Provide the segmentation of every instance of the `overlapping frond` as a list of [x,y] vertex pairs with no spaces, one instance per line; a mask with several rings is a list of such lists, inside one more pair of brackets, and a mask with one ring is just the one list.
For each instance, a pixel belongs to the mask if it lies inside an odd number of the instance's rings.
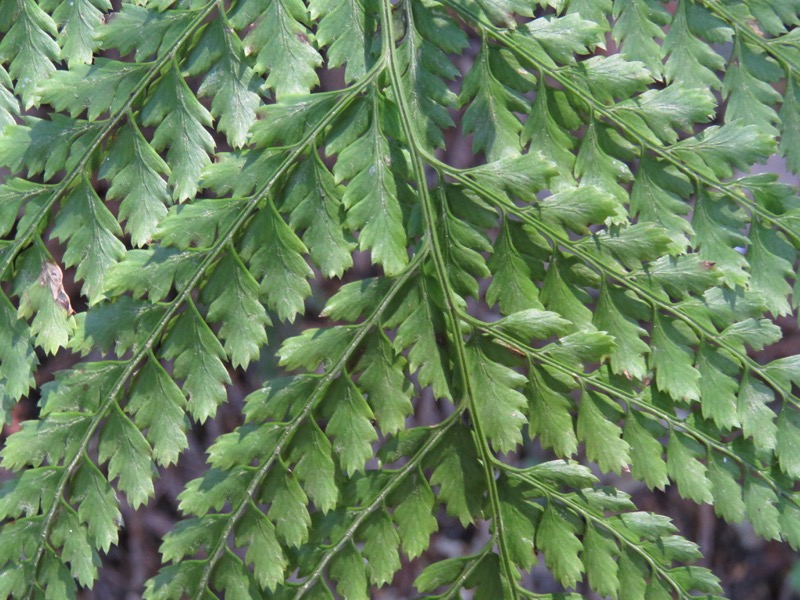
[[[102,0],[4,0],[0,29],[0,166],[10,172],[0,188],[0,416],[40,385],[39,414],[4,441],[0,466],[14,473],[0,488],[0,598],[73,598],[97,579],[106,553],[120,538],[122,499],[135,509],[152,500],[162,469],[181,461],[195,425],[213,419],[242,373],[260,374],[259,358],[276,354],[279,371],[244,397],[242,423],[210,443],[207,470],[186,484],[177,501],[182,517],[163,540],[161,569],[146,583],[145,598],[367,598],[415,559],[417,592],[445,598],[473,588],[475,598],[519,598],[533,594],[526,574],[540,559],[566,591],[584,583],[610,598],[721,597],[722,586],[667,517],[637,510],[628,494],[602,485],[587,465],[707,504],[728,522],[750,521],[758,535],[800,547],[800,396],[800,361],[794,355],[764,362],[752,356],[782,338],[773,318],[796,313],[800,212],[795,189],[772,176],[747,172],[779,152],[793,171],[800,169],[800,48],[796,2],[676,2],[669,10],[656,0],[526,2],[517,0],[251,0],[124,3],[118,11]],[[441,559],[427,550],[445,519],[463,527],[485,522],[488,536],[467,555]],[[73,363],[44,385],[36,373],[40,362],[61,352]],[[443,160],[456,139],[470,145],[476,164],[462,169]],[[437,401],[441,419],[423,425],[420,405]],[[619,44],[619,53],[606,53],[608,38]]]

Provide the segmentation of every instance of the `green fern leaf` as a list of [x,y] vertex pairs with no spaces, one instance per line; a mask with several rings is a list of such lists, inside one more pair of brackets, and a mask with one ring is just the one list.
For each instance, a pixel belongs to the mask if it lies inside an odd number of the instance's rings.
[[[30,335],[27,324],[18,318],[13,306],[4,293],[0,299],[0,357],[1,361],[0,372],[3,383],[3,395],[16,400],[27,393],[29,389],[35,385],[33,378],[33,371],[38,363],[33,347],[29,341]],[[5,413],[6,406],[3,406],[3,422],[6,422]]]
[[433,515],[435,498],[427,480],[421,474],[406,480],[402,487],[398,488],[396,493],[398,498],[393,516],[404,552],[411,559],[416,558],[427,548],[431,536],[438,528],[438,524]]
[[109,480],[119,479],[118,486],[126,495],[131,505],[136,507],[146,502],[154,493],[152,480],[156,472],[150,456],[150,448],[142,434],[126,416],[115,412],[109,419],[109,423],[101,435],[98,450],[98,460],[102,463],[108,461]]
[[68,111],[71,117],[76,117],[86,110],[88,119],[95,120],[103,113],[109,110],[116,112],[124,106],[133,90],[141,80],[146,70],[140,65],[104,59],[98,59],[93,66],[86,65],[76,66],[67,71],[58,71],[38,86],[39,100],[47,103],[61,111]]
[[11,91],[13,84],[10,76],[4,67],[0,67],[0,128],[4,129],[8,125],[15,123],[14,116],[19,115],[20,110],[19,103]]
[[103,204],[92,188],[89,182],[84,179],[67,198],[51,234],[67,244],[67,249],[63,259],[67,267],[77,266],[76,276],[85,281],[82,290],[91,302],[97,301],[104,290],[104,279],[110,267],[124,256],[125,250],[124,246],[118,239],[121,234],[121,230],[113,215]]
[[[208,326],[199,314],[196,308],[192,307],[178,319],[174,327],[164,342],[164,357],[174,361],[174,376],[184,380],[183,389],[190,399],[187,406],[191,415],[201,423],[214,413],[217,405],[225,400],[225,384],[230,384],[230,378],[221,359],[225,357],[223,348]],[[198,352],[202,359],[196,359]]]
[[351,254],[354,245],[344,230],[344,212],[341,201],[342,195],[331,174],[316,154],[312,159],[307,160],[300,164],[289,184],[283,210],[290,212],[289,224],[294,228],[304,230],[302,238],[311,255],[313,261],[327,277],[340,276],[353,265]]
[[342,3],[335,0],[310,0],[309,5],[311,17],[320,24],[315,36],[319,45],[328,47],[328,66],[332,68],[346,65],[345,80],[350,82],[363,77],[372,62],[372,37],[377,24],[374,3],[366,0]]
[[176,462],[180,454],[188,445],[185,432],[187,424],[184,414],[185,399],[180,390],[163,368],[157,362],[149,360],[141,370],[130,392],[130,400],[126,409],[134,415],[134,421],[138,427],[146,431],[146,436],[152,447],[153,458],[162,465],[168,465]]
[[657,425],[655,421],[640,413],[629,411],[624,428],[624,438],[631,448],[630,454],[632,461],[631,468],[632,472],[637,478],[641,479],[651,488],[663,489],[668,482],[667,463],[662,459],[663,447],[657,438],[663,433],[662,428]]
[[7,65],[8,73],[16,82],[14,90],[26,106],[32,104],[35,89],[38,83],[48,78],[55,69],[54,63],[60,56],[60,49],[55,40],[57,26],[54,20],[32,0],[17,2],[13,0],[6,0],[0,6],[0,10],[7,18],[2,26],[3,38],[0,42],[0,61]]
[[625,59],[641,61],[660,80],[663,68],[661,60],[661,52],[658,41],[664,37],[662,27],[670,22],[670,16],[657,0],[617,0],[613,6],[614,26],[612,31],[615,41],[621,45],[621,54]]
[[384,434],[395,434],[404,429],[405,419],[414,411],[411,402],[412,388],[404,374],[406,360],[401,356],[396,356],[390,340],[384,336],[376,336],[366,348],[357,368],[360,372],[359,383],[366,393],[369,404],[381,429]]
[[368,559],[368,571],[370,580],[373,584],[382,585],[392,580],[395,572],[399,570],[401,566],[397,548],[399,541],[399,537],[393,526],[390,516],[384,511],[380,511],[363,525],[362,535],[365,540],[363,555]]
[[364,600],[368,599],[367,588],[368,590],[366,567],[358,550],[350,542],[341,553],[336,556],[331,566],[331,575],[337,582],[337,590],[342,596],[359,600]]
[[686,402],[700,399],[698,383],[701,374],[694,366],[694,357],[689,345],[697,341],[692,332],[686,328],[682,322],[675,322],[656,316],[654,320],[654,325],[652,345],[651,364],[656,373],[656,379],[659,390],[667,392],[676,400]]
[[237,531],[237,537],[238,545],[242,546],[247,545],[246,562],[254,564],[255,576],[260,585],[272,589],[282,579],[285,566],[285,560],[278,541],[274,525],[262,512],[255,507],[250,507]]
[[706,476],[706,467],[697,459],[700,449],[689,439],[677,432],[672,431],[667,448],[667,466],[670,477],[676,481],[681,495],[699,503],[712,501],[711,483]]
[[559,513],[558,509],[551,504],[544,511],[537,532],[536,546],[544,552],[548,567],[552,569],[554,574],[565,587],[573,587],[577,581],[581,579],[585,568],[579,557],[582,545],[576,534],[576,526]]
[[[248,131],[256,118],[256,110],[260,102],[258,93],[261,83],[254,71],[243,62],[244,50],[239,39],[224,28],[223,21],[219,20],[206,30],[198,48],[202,49],[189,57],[186,71],[187,75],[206,73],[205,80],[198,90],[198,97],[213,96],[211,107],[211,114],[219,118],[217,128],[227,136],[228,143],[233,147],[241,147],[246,141]],[[253,30],[249,36],[258,38],[259,30]],[[279,76],[284,77],[279,69]],[[260,63],[255,68],[259,70]],[[281,4],[276,0],[275,5]]]
[[111,146],[109,157],[104,161],[98,175],[112,183],[106,195],[110,199],[121,199],[118,219],[127,221],[125,228],[135,246],[142,247],[150,243],[161,219],[165,216],[167,211],[165,206],[170,200],[166,183],[160,175],[170,173],[169,167],[146,141],[137,127],[132,124],[122,130]]
[[800,154],[797,149],[800,148],[800,103],[797,98],[796,85],[790,78],[787,82],[787,87],[785,92],[781,109],[780,116],[783,126],[780,148],[781,152],[786,158],[790,168],[794,172],[800,171]]
[[157,85],[151,97],[142,112],[142,124],[156,126],[152,142],[153,147],[157,152],[168,148],[167,160],[172,167],[170,175],[170,183],[173,187],[173,198],[180,200],[192,197],[197,191],[197,182],[203,167],[210,162],[208,154],[213,150],[215,145],[212,137],[205,128],[211,125],[212,119],[211,114],[203,107],[189,88],[182,75],[173,67]]
[[175,284],[178,289],[186,281],[192,268],[196,265],[197,256],[189,252],[182,252],[167,248],[160,247],[156,250],[135,250],[127,253],[124,260],[114,265],[110,268],[105,280],[106,292],[117,296],[130,290],[135,298],[146,295],[153,302],[157,302],[165,298]]
[[418,371],[421,385],[430,385],[436,397],[451,398],[450,384],[448,382],[449,363],[446,349],[438,338],[444,325],[442,317],[431,297],[435,293],[435,283],[427,282],[423,279],[408,291],[404,305],[385,325],[392,327],[399,323],[397,335],[394,341],[395,350],[401,352],[411,346],[408,356],[410,372]]
[[464,81],[459,101],[461,105],[470,104],[464,115],[464,132],[473,134],[473,152],[484,152],[489,161],[496,161],[505,157],[518,155],[521,148],[519,134],[523,127],[514,113],[524,111],[525,103],[522,95],[533,87],[535,80],[530,77],[514,77],[510,86],[504,83],[506,73],[524,73],[511,53],[505,53],[483,44],[481,52],[471,70]]
[[[578,437],[585,442],[587,455],[592,460],[596,462],[604,471],[613,472],[618,472],[630,463],[628,444],[622,438],[622,431],[614,422],[619,418],[620,414],[619,408],[611,402],[610,398],[594,393],[586,393],[582,398],[576,425]],[[605,416],[611,412],[611,417]]]
[[491,305],[499,304],[500,312],[508,315],[529,309],[540,309],[544,306],[538,300],[539,290],[533,282],[534,267],[537,263],[535,255],[531,256],[526,250],[536,252],[524,234],[520,235],[520,228],[512,222],[505,220],[495,243],[492,256],[488,262],[488,266],[494,276],[486,292],[486,300]]
[[737,64],[730,66],[727,71],[722,92],[729,97],[725,115],[727,121],[732,122],[742,119],[758,125],[760,131],[776,133],[775,125],[779,119],[773,105],[781,100],[781,96],[771,87],[770,83],[780,80],[783,74],[779,66],[769,57],[759,53],[747,45],[738,41],[734,49]]
[[390,155],[390,147],[382,132],[383,111],[392,110],[386,105],[382,105],[374,95],[372,101],[362,103],[351,117],[360,135],[343,149],[329,146],[327,151],[340,153],[333,171],[337,182],[349,180],[342,198],[347,214],[347,224],[352,230],[360,229],[359,248],[372,250],[373,261],[382,264],[388,274],[397,274],[408,262],[403,215],[398,194],[398,187],[392,167],[397,160]]
[[115,48],[124,56],[135,51],[134,58],[138,62],[157,54],[162,50],[168,47],[188,24],[193,16],[192,11],[168,11],[148,10],[145,6],[133,4],[125,4],[97,34],[103,49]]
[[[36,346],[42,347],[47,354],[55,354],[59,349],[67,345],[69,338],[75,327],[75,321],[70,315],[68,298],[66,304],[59,294],[63,294],[60,288],[61,269],[52,263],[38,260],[42,255],[37,252],[28,254],[30,258],[28,266],[32,267],[37,263],[41,264],[42,274],[26,287],[21,290],[22,296],[19,307],[18,316],[26,319],[33,316],[29,334],[34,337]],[[34,269],[28,268],[29,274]]]
[[326,429],[326,434],[332,438],[334,451],[338,456],[341,467],[347,473],[352,474],[363,469],[366,462],[372,455],[371,443],[377,440],[377,435],[370,421],[374,416],[361,392],[348,379],[336,384],[328,391],[330,404],[335,406],[331,414],[327,415],[329,419]]
[[245,367],[259,355],[259,349],[267,340],[266,327],[272,324],[258,298],[259,292],[258,284],[235,254],[232,252],[222,259],[204,288],[201,299],[209,305],[207,320],[212,323],[221,323],[218,336],[224,340],[226,353],[235,367]]
[[[240,3],[230,17],[230,24],[237,29],[249,28],[243,43],[247,53],[255,55],[254,70],[259,73],[269,72],[265,85],[274,91],[278,98],[291,94],[307,92],[319,82],[314,69],[321,64],[322,58],[311,44],[310,32],[304,23],[307,9],[297,0],[274,0],[263,6],[253,1]],[[246,71],[237,58],[230,66]],[[227,92],[224,80],[214,85]],[[231,106],[232,112],[236,112],[236,106]],[[223,29],[219,32],[227,38]],[[233,73],[234,77],[238,77],[240,73]]]
[[445,146],[441,129],[455,125],[446,110],[456,105],[457,97],[448,87],[447,82],[456,78],[458,72],[446,54],[459,54],[469,43],[463,31],[442,12],[433,10],[421,3],[414,3],[411,8],[408,34],[401,50],[404,90],[409,107],[421,118],[414,124],[418,134],[431,147]]
[[[408,592],[403,581],[432,597],[577,599],[588,593],[623,600],[722,597],[724,584],[700,565],[701,551],[664,515],[639,510],[622,488],[627,478],[707,504],[729,523],[748,520],[759,537],[800,547],[799,359],[786,353],[777,319],[793,316],[799,305],[800,204],[794,187],[769,171],[782,154],[789,170],[800,169],[798,1],[584,0],[255,0],[213,1],[0,0],[0,226],[0,414],[8,427],[0,451],[0,586],[1,598],[75,598],[97,582],[139,581],[106,574],[125,553],[123,512],[163,511],[173,475],[192,469],[174,496],[178,508],[141,588],[108,591],[151,599],[364,598]],[[469,541],[469,553],[441,558],[453,537]],[[542,568],[566,591],[542,593]],[[190,457],[205,450],[205,467]]]
[[541,60],[548,66],[559,64],[571,64],[576,62],[576,55],[588,54],[591,46],[601,43],[601,35],[606,26],[591,21],[582,19],[578,14],[570,14],[559,18],[539,18],[529,22],[524,28],[520,28],[518,41],[524,44],[533,54],[537,60]]
[[242,241],[241,255],[254,277],[261,280],[260,290],[268,297],[268,305],[277,312],[281,320],[293,320],[296,314],[303,311],[303,300],[310,292],[310,288],[306,280],[312,273],[300,254],[307,250],[300,240],[275,211],[261,211]]
[[436,467],[430,479],[431,485],[440,485],[438,499],[446,505],[448,513],[458,518],[462,524],[466,525],[472,522],[475,516],[480,512],[482,495],[484,490],[479,467],[474,461],[476,453],[468,432],[460,427],[452,430],[443,441],[436,462]]
[[467,346],[467,366],[474,389],[481,390],[481,397],[492,397],[492,403],[482,402],[475,409],[478,417],[483,425],[486,435],[493,447],[500,451],[505,452],[512,450],[522,441],[521,428],[525,421],[523,412],[527,404],[524,396],[515,389],[525,384],[525,378],[505,366],[493,361],[477,347]]
[[697,35],[708,36],[709,40],[714,42],[729,41],[732,33],[721,21],[716,20],[708,14],[704,8],[694,5],[689,2],[680,1],[663,44],[663,52],[668,55],[664,73],[668,82],[679,81],[688,87],[701,88],[718,88],[722,85],[715,71],[723,70],[725,66],[724,59],[708,45],[701,41]]
[[786,25],[795,25],[798,23],[796,11],[797,7],[797,0],[791,0],[784,2],[774,4],[765,2],[761,0],[757,0],[747,7],[765,30],[774,35],[778,35],[786,31]]
[[7,128],[4,142],[0,147],[0,163],[16,172],[20,171],[24,166],[30,177],[43,172],[44,181],[50,181],[59,170],[74,168],[77,162],[77,151],[84,150],[97,127],[90,123],[75,120],[62,115],[55,114],[51,120],[44,120],[33,117],[25,118],[27,125],[12,125]]
[[572,418],[569,412],[569,404],[562,394],[563,388],[545,373],[532,368],[529,377],[529,382],[525,392],[529,402],[528,407],[529,426],[532,432],[537,435],[545,447],[552,447],[557,455],[567,457],[573,455],[577,449],[577,439],[573,429]]

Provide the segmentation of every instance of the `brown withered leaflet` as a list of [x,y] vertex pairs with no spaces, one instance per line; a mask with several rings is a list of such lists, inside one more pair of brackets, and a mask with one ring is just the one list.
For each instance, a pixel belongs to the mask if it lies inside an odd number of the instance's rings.
[[38,281],[43,286],[48,286],[51,294],[54,300],[71,315],[75,313],[71,306],[70,300],[63,286],[63,273],[61,269],[57,264],[50,262],[43,262],[42,269]]

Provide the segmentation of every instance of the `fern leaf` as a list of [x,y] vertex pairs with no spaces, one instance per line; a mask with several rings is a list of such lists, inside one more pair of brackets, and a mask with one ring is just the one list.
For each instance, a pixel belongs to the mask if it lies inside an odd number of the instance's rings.
[[0,127],[4,128],[14,123],[14,116],[19,115],[20,109],[18,101],[11,91],[13,83],[7,71],[4,67],[0,67]]
[[142,247],[151,241],[159,222],[167,212],[165,205],[170,201],[166,183],[160,175],[169,174],[169,167],[145,140],[140,131],[133,123],[122,130],[112,144],[109,157],[104,161],[98,175],[112,183],[106,195],[110,199],[122,199],[119,214],[120,220],[127,220],[125,228],[135,246]]
[[110,267],[124,256],[125,248],[118,239],[121,235],[121,230],[113,215],[103,204],[92,188],[89,182],[84,179],[67,198],[51,234],[67,244],[67,250],[64,255],[64,262],[67,267],[77,266],[76,276],[84,281],[83,291],[90,301],[97,301],[104,289],[104,279]]
[[[392,109],[373,96],[370,102],[363,102],[351,117],[355,130],[359,132],[358,138],[337,152],[339,156],[333,171],[337,182],[349,180],[342,198],[343,205],[347,211],[347,223],[352,230],[360,229],[359,248],[371,250],[374,261],[383,265],[388,274],[397,274],[408,262],[403,214],[400,202],[398,186],[394,174],[396,158],[390,155],[390,147],[382,131],[384,112]],[[328,151],[336,151],[329,146]]]
[[328,66],[332,68],[346,65],[345,80],[351,82],[364,76],[373,59],[372,41],[377,22],[373,3],[363,0],[342,3],[335,0],[310,0],[309,5],[311,17],[320,24],[316,34],[318,43],[322,46],[328,46]]
[[55,70],[54,62],[59,58],[61,53],[58,45],[54,39],[57,34],[57,26],[54,20],[32,0],[21,2],[5,0],[0,8],[7,18],[2,27],[3,38],[0,42],[0,61],[7,65],[7,72],[15,81],[14,91],[22,100],[25,105],[31,105],[37,84],[47,79]]
[[614,3],[613,14],[615,21],[612,32],[615,40],[620,43],[622,56],[627,59],[641,61],[660,80],[663,70],[659,42],[664,36],[662,26],[670,23],[670,16],[657,0],[619,0]]
[[282,208],[290,213],[289,223],[293,228],[304,230],[302,238],[314,262],[327,277],[335,276],[339,277],[354,264],[350,255],[354,245],[344,228],[345,221],[341,190],[337,187],[332,175],[316,155],[299,165],[288,185],[285,203]]
[[304,299],[310,292],[310,288],[306,280],[312,273],[300,254],[307,250],[300,240],[275,211],[261,211],[243,239],[241,253],[243,259],[256,279],[261,279],[260,289],[267,296],[269,306],[284,320],[293,320],[296,313],[302,312]]
[[509,53],[504,53],[484,44],[480,53],[470,72],[464,80],[459,101],[461,105],[470,104],[465,112],[463,125],[465,133],[473,133],[473,152],[484,152],[489,161],[496,161],[505,157],[518,155],[520,150],[519,134],[522,129],[522,125],[514,113],[524,111],[525,103],[522,95],[533,87],[535,79],[515,76],[510,85],[505,83],[508,78],[498,73],[518,73],[523,70],[518,67],[514,57]]
[[419,136],[432,148],[444,146],[444,139],[441,130],[455,125],[448,113],[448,109],[456,105],[457,96],[448,88],[447,82],[456,78],[458,71],[451,63],[446,54],[459,53],[469,44],[463,31],[441,11],[434,11],[422,4],[412,4],[409,14],[408,34],[401,50],[404,92],[411,109],[421,117],[415,124]]
[[[291,94],[307,92],[319,82],[314,69],[321,64],[322,58],[311,44],[311,34],[305,24],[306,9],[302,2],[295,0],[273,0],[262,7],[254,1],[240,3],[230,17],[230,24],[237,29],[249,28],[243,43],[247,53],[255,55],[254,70],[261,74],[269,72],[265,85],[273,90],[278,98]],[[246,77],[247,68],[236,57],[230,65],[221,69],[240,69]],[[213,86],[228,93],[224,78]],[[225,44],[230,44],[228,35],[221,28],[218,33],[226,38]],[[236,106],[230,106],[231,112],[237,112]],[[254,104],[259,101],[255,97],[249,104]],[[241,74],[233,72],[234,80]],[[239,114],[236,118],[244,116]]]
[[[189,397],[188,409],[194,418],[201,422],[213,414],[217,405],[225,400],[225,384],[230,383],[230,378],[221,359],[225,356],[223,348],[195,307],[191,308],[179,318],[174,327],[164,342],[164,357],[175,360],[174,373],[176,377],[184,380],[184,391]],[[202,357],[198,361],[196,355]]]
[[173,199],[182,200],[192,197],[197,191],[197,183],[201,171],[210,161],[208,154],[213,150],[215,145],[212,137],[205,128],[211,125],[212,115],[201,105],[176,68],[171,68],[165,77],[157,84],[153,93],[142,112],[142,124],[157,126],[152,141],[153,149],[160,151],[168,147],[167,159],[171,166],[170,182],[173,187]]
[[703,88],[718,88],[722,85],[715,72],[724,68],[725,64],[723,58],[709,46],[701,41],[697,35],[706,35],[711,42],[730,41],[731,33],[721,21],[717,20],[702,7],[681,0],[678,5],[663,43],[663,51],[668,57],[665,67],[665,76],[668,82],[679,81],[688,87]]
[[[256,117],[256,110],[260,102],[258,93],[261,83],[253,69],[243,62],[244,50],[239,39],[225,28],[223,20],[219,20],[206,30],[198,48],[202,48],[202,52],[197,52],[189,57],[186,71],[186,75],[205,74],[205,80],[198,89],[198,97],[213,96],[210,113],[219,119],[217,129],[226,134],[228,143],[235,148],[243,146],[246,141],[248,132]],[[259,36],[254,29],[250,36]]]
[[[800,547],[799,359],[786,353],[776,318],[793,316],[800,304],[796,267],[800,238],[800,209],[795,188],[769,172],[779,152],[791,171],[799,168],[797,0],[740,2],[629,0],[345,0],[139,1],[112,5],[105,0],[0,0],[0,165],[8,175],[0,186],[0,415],[6,425],[0,455],[5,480],[0,490],[0,598],[74,598],[105,576],[112,551],[125,558],[124,511],[160,511],[168,500],[164,478],[192,469],[173,498],[180,513],[162,539],[160,559],[142,561],[150,580],[140,588],[110,591],[152,599],[373,597],[385,592],[443,597],[576,599],[587,593],[625,600],[722,596],[723,583],[699,564],[701,551],[664,515],[639,510],[622,488],[629,477],[708,505],[726,522],[750,521],[757,536]],[[455,536],[470,540],[471,550],[442,560],[438,552]],[[542,593],[537,562],[565,591]],[[206,450],[206,466],[190,458]]]

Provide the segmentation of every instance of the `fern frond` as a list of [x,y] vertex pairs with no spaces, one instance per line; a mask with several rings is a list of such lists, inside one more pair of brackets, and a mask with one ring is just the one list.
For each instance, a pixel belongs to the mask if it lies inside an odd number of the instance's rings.
[[[795,172],[800,164],[798,2],[676,2],[672,13],[656,0],[555,1],[489,0],[265,0],[139,2],[0,0],[0,162],[9,173],[0,189],[0,416],[16,425],[18,400],[39,394],[39,411],[2,442],[0,466],[11,473],[0,487],[0,598],[76,597],[100,578],[112,546],[124,542],[121,502],[141,511],[158,493],[165,468],[180,469],[201,428],[242,399],[240,421],[209,426],[208,464],[174,498],[181,516],[162,541],[159,568],[138,593],[149,599],[370,597],[412,569],[416,591],[433,597],[578,598],[577,588],[614,598],[721,597],[726,583],[697,564],[701,553],[665,516],[639,510],[617,486],[626,477],[713,508],[728,523],[749,520],[758,536],[800,547],[799,359],[755,356],[782,340],[775,319],[797,312],[800,215],[795,189],[772,174],[747,173],[779,151]],[[431,540],[471,527],[486,533],[463,555],[441,559]],[[529,573],[538,561],[550,571],[564,593],[539,594]],[[472,143],[467,167],[453,166],[451,151]]]

